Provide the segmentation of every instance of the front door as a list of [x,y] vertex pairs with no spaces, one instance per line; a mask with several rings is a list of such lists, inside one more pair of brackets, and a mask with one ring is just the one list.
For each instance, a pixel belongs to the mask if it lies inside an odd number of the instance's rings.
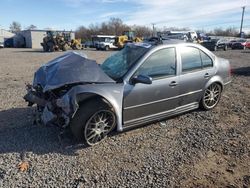
[[152,78],[152,84],[144,84],[140,83],[134,84],[129,84],[125,85],[124,94],[124,103],[123,118],[124,126],[126,127],[134,124],[145,123],[158,117],[167,112],[175,109],[178,105],[178,97],[177,97],[179,90],[177,71],[176,53],[175,48],[165,48],[157,51],[151,54],[138,69],[133,76],[144,75],[148,76]]

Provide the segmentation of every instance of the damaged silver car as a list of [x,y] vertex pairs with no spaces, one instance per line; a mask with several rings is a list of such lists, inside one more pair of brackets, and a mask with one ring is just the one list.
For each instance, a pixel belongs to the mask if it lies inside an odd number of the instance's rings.
[[24,99],[29,102],[29,106],[37,104],[37,115],[43,124],[54,124],[65,128],[70,127],[74,135],[88,145],[93,145],[101,141],[113,130],[122,131],[139,125],[146,124],[201,107],[206,110],[210,110],[216,106],[220,100],[222,89],[231,81],[230,66],[229,61],[216,56],[202,46],[196,44],[184,43],[178,44],[169,40],[167,44],[156,45],[143,43],[133,44],[128,44],[125,48],[109,57],[100,65],[93,61],[73,52],[65,54],[49,62],[38,69],[34,76],[33,84],[27,86],[28,93],[25,95]]

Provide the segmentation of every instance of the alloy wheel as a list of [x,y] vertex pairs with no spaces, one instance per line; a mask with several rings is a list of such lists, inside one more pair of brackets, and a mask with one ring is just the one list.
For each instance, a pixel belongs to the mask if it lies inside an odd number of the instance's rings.
[[94,145],[96,144],[106,137],[108,133],[112,131],[115,126],[115,116],[113,112],[108,110],[102,110],[97,112],[92,116],[90,118],[87,122],[85,126],[84,137],[85,135],[86,143],[89,145]]
[[220,99],[221,91],[221,87],[217,84],[213,84],[209,86],[205,91],[204,98],[203,97],[203,102],[204,106],[208,109],[211,109],[216,106]]

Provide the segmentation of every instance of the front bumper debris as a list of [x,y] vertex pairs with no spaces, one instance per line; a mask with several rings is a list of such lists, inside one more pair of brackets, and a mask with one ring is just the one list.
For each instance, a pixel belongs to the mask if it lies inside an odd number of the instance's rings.
[[70,118],[67,115],[63,110],[63,109],[58,106],[57,105],[56,100],[53,101],[47,100],[41,97],[41,94],[36,91],[31,85],[27,85],[26,87],[27,91],[27,94],[23,97],[28,104],[28,106],[33,106],[35,103],[37,106],[34,117],[35,117],[34,122],[34,123],[38,124],[51,125],[51,124],[56,125],[63,127],[66,127],[69,123]]

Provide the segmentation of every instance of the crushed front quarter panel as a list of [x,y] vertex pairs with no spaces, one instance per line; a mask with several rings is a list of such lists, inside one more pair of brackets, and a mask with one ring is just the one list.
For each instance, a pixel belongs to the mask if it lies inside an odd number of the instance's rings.
[[77,110],[79,106],[79,102],[86,96],[86,101],[89,96],[93,96],[95,95],[100,96],[105,99],[105,100],[111,104],[115,112],[117,119],[117,129],[118,131],[122,131],[122,117],[123,95],[124,85],[123,83],[117,84],[111,84],[105,83],[107,84],[96,84],[78,85],[74,87],[70,90],[61,98],[57,100],[57,106],[61,108],[66,113],[68,117],[72,118]]

